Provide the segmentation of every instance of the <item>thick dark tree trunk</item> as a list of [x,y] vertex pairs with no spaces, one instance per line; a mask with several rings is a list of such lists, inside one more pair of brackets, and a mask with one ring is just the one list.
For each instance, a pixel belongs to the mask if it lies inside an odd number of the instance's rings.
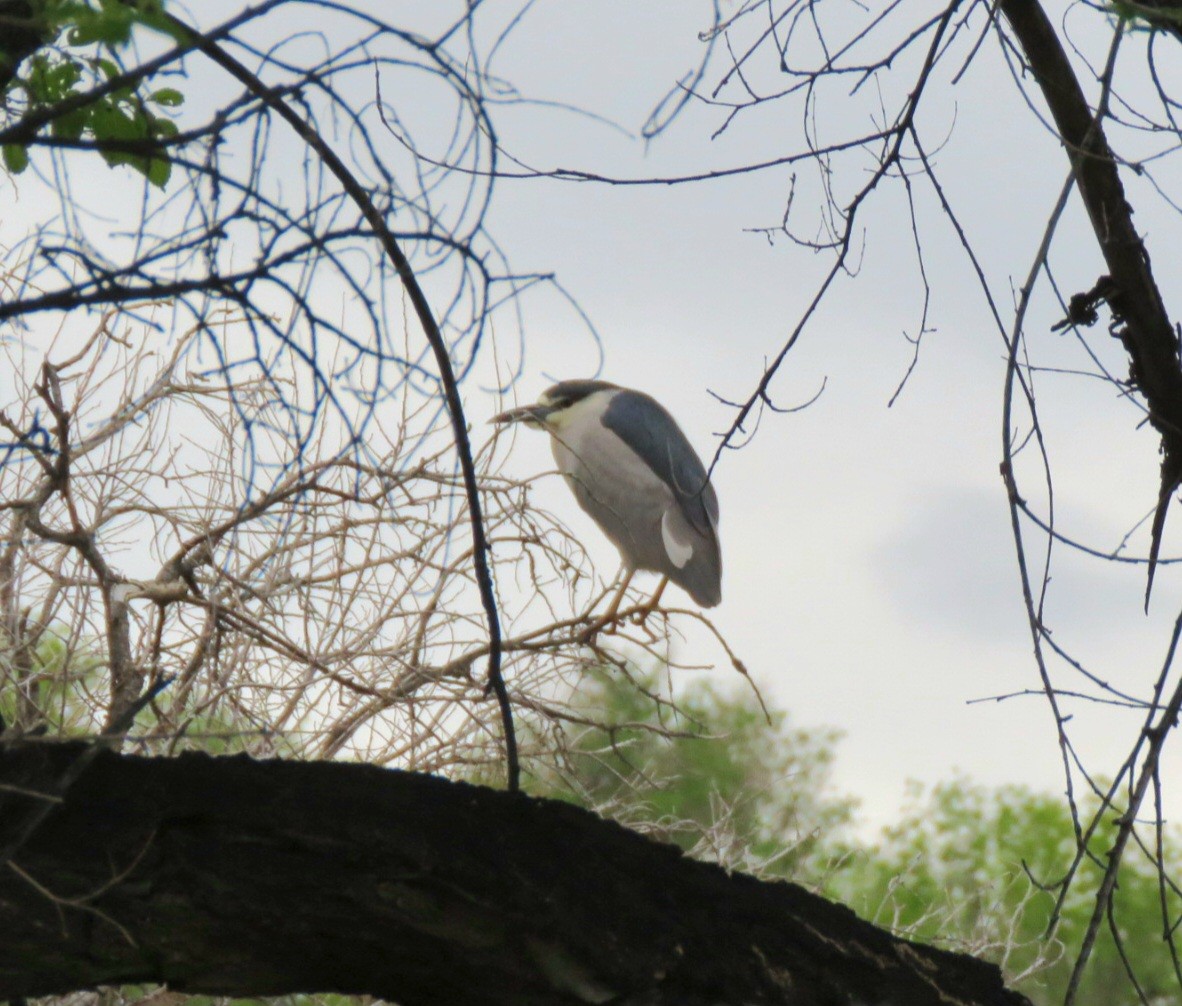
[[77,743],[25,742],[0,748],[0,854],[13,853],[0,872],[0,997],[45,995],[105,984],[160,981],[180,990],[243,996],[319,991],[368,993],[408,1006],[416,1004],[705,1003],[880,1004],[1023,1004],[1028,1000],[1004,988],[998,969],[977,960],[900,940],[792,884],[763,882],[707,864],[565,804],[357,764],[287,762],[186,755],[173,759],[135,757],[103,750],[72,772],[92,749]]

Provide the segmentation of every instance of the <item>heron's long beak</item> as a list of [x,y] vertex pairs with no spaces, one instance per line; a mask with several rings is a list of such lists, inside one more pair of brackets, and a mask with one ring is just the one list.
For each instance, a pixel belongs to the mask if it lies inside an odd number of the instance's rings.
[[494,424],[509,424],[519,422],[524,422],[529,425],[541,426],[549,414],[554,410],[550,407],[540,404],[527,405],[506,411],[493,417],[490,422]]

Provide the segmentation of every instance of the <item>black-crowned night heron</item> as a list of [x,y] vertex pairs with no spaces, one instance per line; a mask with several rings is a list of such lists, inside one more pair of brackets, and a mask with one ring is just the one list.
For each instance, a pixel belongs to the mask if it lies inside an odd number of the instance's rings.
[[493,417],[494,424],[519,422],[549,432],[556,462],[582,508],[591,516],[619,550],[625,570],[623,582],[602,622],[612,620],[634,571],[652,570],[664,576],[647,608],[653,609],[669,579],[686,590],[700,606],[713,607],[721,601],[721,559],[717,532],[718,504],[704,465],[669,412],[649,395],[598,380],[571,380],[558,383],[544,392],[536,404],[517,408]]

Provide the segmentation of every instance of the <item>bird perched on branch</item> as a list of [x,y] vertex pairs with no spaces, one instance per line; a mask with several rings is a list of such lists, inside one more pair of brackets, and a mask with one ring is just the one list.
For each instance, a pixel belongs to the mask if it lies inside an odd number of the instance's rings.
[[685,589],[700,606],[713,607],[721,601],[721,561],[717,529],[719,504],[705,467],[670,413],[649,395],[599,380],[563,380],[544,392],[536,404],[513,409],[492,418],[498,424],[520,423],[549,432],[556,462],[579,503],[618,548],[624,567],[624,579],[600,624],[614,620],[625,591],[635,570],[660,572],[662,580],[645,610],[653,610],[669,580]]

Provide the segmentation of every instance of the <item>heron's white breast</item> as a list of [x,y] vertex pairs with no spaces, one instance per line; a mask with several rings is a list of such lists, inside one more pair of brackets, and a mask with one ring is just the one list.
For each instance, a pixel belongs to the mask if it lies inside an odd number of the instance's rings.
[[604,436],[612,434],[602,425],[602,417],[610,402],[613,392],[606,389],[592,393],[569,407],[551,415],[548,419],[547,426],[551,435],[552,448],[558,467],[564,474],[577,476],[589,466],[597,467],[605,448]]
[[611,517],[637,531],[637,522],[652,521],[652,532],[657,533],[657,523],[666,509],[675,504],[672,492],[623,439],[602,424],[602,416],[611,399],[613,391],[596,392],[553,417],[550,426],[553,453],[559,469],[566,475],[583,503],[601,523]]

